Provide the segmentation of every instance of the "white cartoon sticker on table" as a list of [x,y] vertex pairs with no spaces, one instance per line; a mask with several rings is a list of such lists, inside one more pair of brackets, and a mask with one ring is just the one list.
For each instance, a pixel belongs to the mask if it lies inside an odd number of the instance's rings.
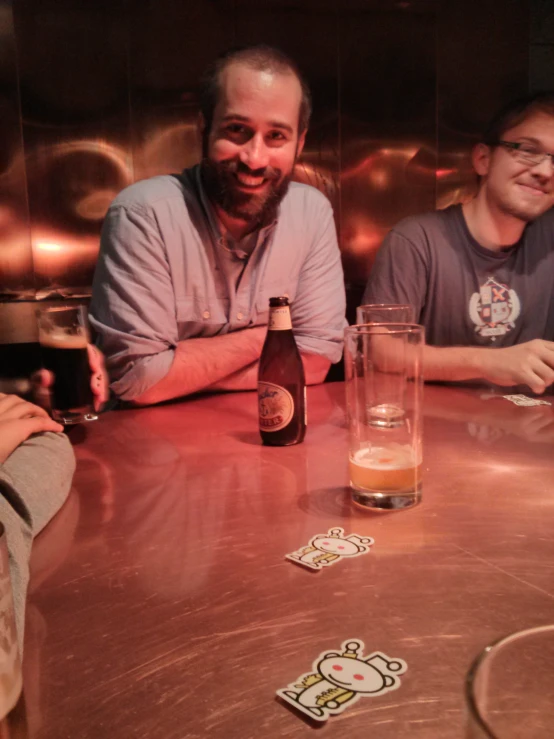
[[349,639],[341,645],[342,652],[323,652],[313,664],[313,672],[304,674],[286,688],[277,691],[278,696],[309,717],[318,721],[326,721],[331,715],[338,715],[361,698],[377,697],[400,687],[401,682],[398,676],[406,673],[407,665],[403,659],[391,658],[381,652],[374,652],[367,656],[363,657],[364,643],[360,640]]
[[522,394],[511,394],[507,395],[503,395],[502,397],[519,406],[523,406],[528,407],[542,405],[550,405],[552,404],[548,401],[530,397]]
[[343,528],[332,528],[325,534],[315,535],[310,541],[308,545],[292,553],[285,555],[286,559],[314,570],[320,570],[325,567],[332,565],[344,558],[351,558],[368,553],[374,541],[371,537],[364,537],[354,533],[345,537]]

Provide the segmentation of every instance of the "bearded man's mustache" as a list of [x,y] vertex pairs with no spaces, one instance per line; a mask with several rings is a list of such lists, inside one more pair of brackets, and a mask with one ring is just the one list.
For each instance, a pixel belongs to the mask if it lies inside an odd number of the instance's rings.
[[230,161],[228,162],[220,162],[219,166],[228,173],[233,174],[242,173],[254,177],[261,177],[270,180],[278,180],[281,176],[281,171],[270,166],[253,170],[244,163],[240,161]]

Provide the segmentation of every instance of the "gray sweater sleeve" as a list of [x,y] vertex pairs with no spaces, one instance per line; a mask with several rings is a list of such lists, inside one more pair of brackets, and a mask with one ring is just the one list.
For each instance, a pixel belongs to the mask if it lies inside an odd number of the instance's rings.
[[29,578],[29,563],[32,541],[62,506],[69,492],[75,465],[75,459],[70,442],[64,434],[48,432],[35,435],[20,445],[0,467],[0,520],[6,529],[17,630],[21,649],[23,643],[25,600]]

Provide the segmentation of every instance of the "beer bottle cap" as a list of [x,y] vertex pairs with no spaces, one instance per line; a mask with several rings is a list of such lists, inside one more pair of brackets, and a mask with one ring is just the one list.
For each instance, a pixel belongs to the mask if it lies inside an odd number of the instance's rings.
[[271,307],[277,307],[288,306],[289,304],[289,300],[287,296],[282,296],[278,297],[271,297],[269,301],[270,308]]

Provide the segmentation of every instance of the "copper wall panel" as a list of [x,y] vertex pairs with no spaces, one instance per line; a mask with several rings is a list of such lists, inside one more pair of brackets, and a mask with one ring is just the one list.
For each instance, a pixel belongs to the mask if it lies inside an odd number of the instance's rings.
[[197,130],[198,113],[197,98],[198,81],[204,69],[211,60],[234,43],[234,17],[233,6],[211,1],[191,3],[180,0],[161,0],[155,3],[145,2],[135,3],[129,16],[129,36],[130,102],[132,114],[132,144],[135,180],[139,180],[154,175],[177,172],[196,163],[200,157],[200,145]]
[[127,71],[127,31],[123,0],[99,1],[90,4],[69,0],[20,0],[15,9],[16,32],[19,56],[23,128],[35,274],[38,296],[85,294],[89,292],[98,249],[98,232],[109,202],[133,177],[129,147],[129,98]]
[[25,170],[21,129],[21,118],[17,64],[17,55],[13,22],[12,5],[10,1],[0,0],[0,299],[16,299],[34,297],[34,281],[30,237]]
[[375,253],[388,230],[402,217],[435,207],[435,170],[436,68],[434,55],[436,16],[433,5],[420,7],[417,3],[389,3],[389,9],[356,9],[341,14],[340,33],[341,119],[342,156],[341,179],[341,240],[347,284],[363,286],[367,279]]
[[442,208],[452,203],[467,200],[475,191],[477,182],[470,163],[470,151],[487,122],[501,106],[513,99],[526,94],[528,89],[530,5],[528,0],[464,0],[463,3],[445,1],[438,16],[437,51],[438,148],[437,207]]

